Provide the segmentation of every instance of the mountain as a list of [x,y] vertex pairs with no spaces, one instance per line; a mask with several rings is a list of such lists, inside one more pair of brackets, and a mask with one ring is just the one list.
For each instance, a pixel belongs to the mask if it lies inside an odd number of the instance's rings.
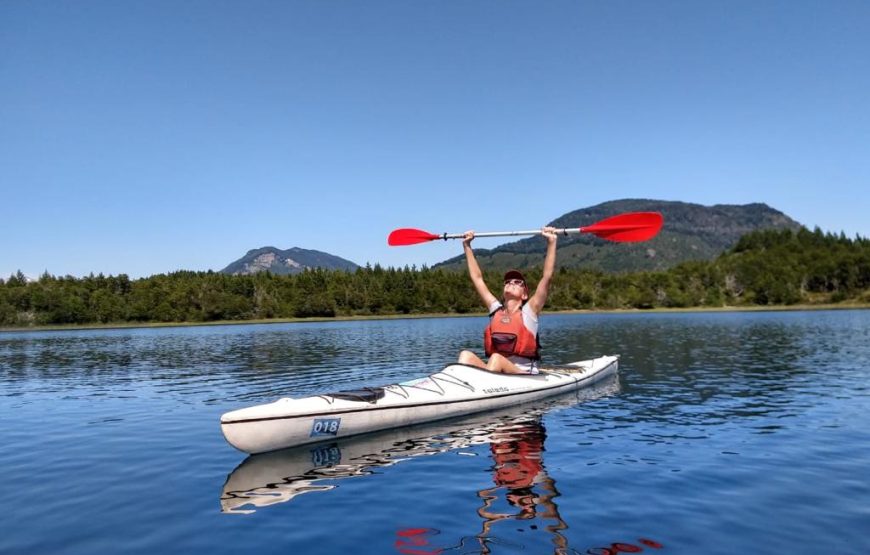
[[270,246],[249,251],[241,258],[230,264],[220,272],[233,275],[249,275],[268,270],[274,274],[296,274],[310,268],[339,269],[349,271],[357,270],[358,265],[345,259],[320,251],[303,249],[296,247],[285,250],[281,250]]
[[[800,229],[801,224],[763,203],[706,206],[681,202],[643,199],[626,199],[607,202],[567,213],[548,224],[558,228],[578,228],[623,212],[648,211],[662,212],[665,226],[654,239],[640,243],[620,243],[608,242],[588,234],[572,235],[558,238],[558,267],[596,269],[606,271],[662,270],[690,260],[710,260],[733,246],[743,234],[760,229]],[[546,242],[539,236],[508,243],[492,249],[475,248],[475,255],[483,268],[521,268],[538,267],[542,264]],[[437,264],[433,267],[461,269],[465,267],[464,256],[460,255]],[[478,247],[486,242],[479,239],[475,242]]]

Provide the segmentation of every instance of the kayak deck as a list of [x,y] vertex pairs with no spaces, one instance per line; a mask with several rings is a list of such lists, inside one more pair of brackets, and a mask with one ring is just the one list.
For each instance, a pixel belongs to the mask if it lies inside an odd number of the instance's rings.
[[222,433],[230,444],[246,453],[258,453],[396,427],[437,420],[494,409],[508,405],[535,400],[589,385],[617,371],[619,356],[606,356],[562,366],[546,366],[536,375],[494,373],[469,365],[449,364],[439,371],[421,378],[379,387],[316,395],[299,399],[283,398],[274,402],[227,412],[221,418]]

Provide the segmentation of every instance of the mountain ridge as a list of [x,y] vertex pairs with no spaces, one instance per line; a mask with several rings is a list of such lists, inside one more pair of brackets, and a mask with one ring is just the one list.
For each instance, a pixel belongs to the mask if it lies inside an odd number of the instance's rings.
[[[803,225],[765,203],[701,205],[693,203],[647,199],[619,199],[565,213],[547,224],[559,228],[577,228],[625,212],[651,211],[662,212],[665,224],[657,237],[643,243],[610,243],[586,234],[559,237],[558,262],[560,267],[596,269],[610,272],[623,271],[663,270],[689,260],[710,260],[735,245],[742,235],[760,229],[800,229]],[[542,265],[546,247],[542,237],[532,237],[500,245],[492,249],[475,248],[475,255],[481,265],[490,268],[528,268]],[[461,269],[465,266],[464,256],[460,255],[436,264],[432,268]]]

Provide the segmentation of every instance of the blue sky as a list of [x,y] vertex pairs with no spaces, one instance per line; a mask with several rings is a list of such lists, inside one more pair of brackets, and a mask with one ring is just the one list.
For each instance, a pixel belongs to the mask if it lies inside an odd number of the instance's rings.
[[[6,0],[0,6],[0,277],[20,269],[28,275],[128,274],[135,278],[182,269],[218,270],[250,249],[268,245],[322,250],[358,262],[395,266],[431,264],[462,252],[458,241],[388,248],[385,236],[396,227],[416,227],[438,233],[536,228],[569,211],[619,198],[650,198],[707,204],[764,202],[812,228],[870,236],[868,185],[870,178],[870,3],[863,1],[575,1],[521,2],[505,0],[379,1],[99,1],[65,2]],[[480,239],[476,245],[490,248],[504,241]]]

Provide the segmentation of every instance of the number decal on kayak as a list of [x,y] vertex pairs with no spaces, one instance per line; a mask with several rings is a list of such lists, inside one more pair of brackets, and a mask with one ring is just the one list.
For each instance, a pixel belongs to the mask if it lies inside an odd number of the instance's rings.
[[341,418],[325,418],[323,419],[314,419],[310,435],[310,437],[323,436],[335,436],[340,428]]

